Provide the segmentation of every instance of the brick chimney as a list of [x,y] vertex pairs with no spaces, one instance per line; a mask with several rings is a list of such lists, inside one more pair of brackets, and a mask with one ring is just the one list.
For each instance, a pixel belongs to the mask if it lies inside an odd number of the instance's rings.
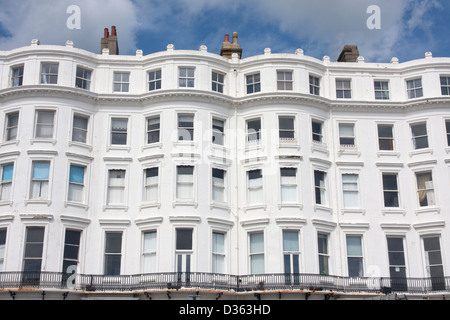
[[237,32],[233,32],[233,36],[231,44],[229,41],[229,35],[227,34],[226,33],[225,38],[222,47],[220,51],[220,55],[229,59],[231,59],[233,53],[237,53],[240,60],[240,57],[241,59],[243,49],[241,48],[240,47],[237,41],[238,41],[238,34]]
[[353,45],[345,45],[342,51],[339,56],[337,61],[340,62],[357,62],[359,55],[358,47]]
[[101,53],[105,48],[109,49],[109,54],[112,55],[119,55],[118,39],[117,35],[117,31],[115,26],[111,26],[111,34],[109,34],[109,32],[108,28],[104,28],[104,36],[101,40]]

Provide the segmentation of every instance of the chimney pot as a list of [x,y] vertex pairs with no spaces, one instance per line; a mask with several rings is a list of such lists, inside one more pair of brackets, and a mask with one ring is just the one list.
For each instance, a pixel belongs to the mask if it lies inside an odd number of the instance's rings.
[[104,38],[108,38],[109,36],[109,32],[108,28],[104,28]]
[[224,42],[229,42],[229,34],[225,34]]
[[112,26],[111,29],[111,36],[117,36],[116,30],[116,26]]

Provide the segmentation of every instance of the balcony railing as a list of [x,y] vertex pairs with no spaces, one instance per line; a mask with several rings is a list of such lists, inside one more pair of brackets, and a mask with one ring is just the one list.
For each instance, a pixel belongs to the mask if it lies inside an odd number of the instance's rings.
[[195,272],[185,273],[176,272],[112,276],[97,275],[72,274],[53,272],[1,272],[0,277],[0,289],[6,290],[31,289],[41,290],[58,289],[80,291],[105,292],[116,292],[179,289],[215,290],[233,292],[296,290],[353,293],[404,293],[415,294],[450,293],[450,277],[426,278],[386,278],[364,277],[346,277],[309,274],[277,274],[243,275],[239,276],[233,275]]

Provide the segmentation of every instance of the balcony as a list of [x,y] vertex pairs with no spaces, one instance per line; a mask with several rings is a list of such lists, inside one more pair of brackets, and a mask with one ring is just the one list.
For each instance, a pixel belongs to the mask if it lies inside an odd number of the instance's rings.
[[407,278],[345,277],[310,274],[285,274],[235,275],[194,272],[186,273],[175,272],[113,276],[99,275],[72,274],[53,272],[1,272],[0,277],[0,290],[7,290],[11,291],[24,289],[33,290],[67,290],[73,292],[143,292],[151,290],[189,289],[204,290],[215,290],[225,292],[250,292],[290,290],[295,291],[353,294],[359,293],[375,295],[393,293],[424,295],[431,294],[450,294],[450,277],[428,278]]

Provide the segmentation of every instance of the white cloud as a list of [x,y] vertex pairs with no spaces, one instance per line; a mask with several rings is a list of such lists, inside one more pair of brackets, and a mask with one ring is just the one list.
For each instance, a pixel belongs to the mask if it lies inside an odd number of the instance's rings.
[[[136,47],[134,35],[137,27],[136,10],[131,0],[98,0],[94,1],[84,0],[41,0],[37,1],[31,0],[2,0],[0,4],[1,8],[0,21],[11,36],[0,38],[0,49],[5,50],[28,45],[32,39],[39,39],[42,44],[51,44],[64,45],[67,40],[72,40],[75,46],[94,52],[100,52],[100,40],[103,35],[103,29],[116,25],[119,38],[119,46],[126,51],[133,51]],[[71,15],[67,13],[67,8],[72,5],[77,5],[80,9],[81,29],[68,29],[67,22]]]

